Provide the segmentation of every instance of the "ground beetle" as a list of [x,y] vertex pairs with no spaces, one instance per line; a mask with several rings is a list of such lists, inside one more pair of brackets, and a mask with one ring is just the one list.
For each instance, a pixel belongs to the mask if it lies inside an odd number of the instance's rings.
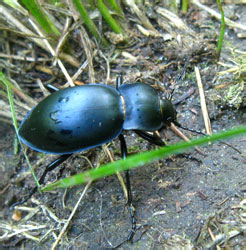
[[[19,137],[26,145],[35,150],[46,153],[61,154],[59,158],[47,166],[43,174],[40,179],[40,183],[43,183],[45,175],[68,158],[74,152],[81,151],[96,147],[108,142],[117,137],[120,139],[122,156],[124,159],[127,155],[127,148],[124,137],[122,134],[123,130],[132,130],[146,140],[156,145],[161,146],[165,145],[161,138],[154,134],[146,133],[158,130],[173,123],[180,126],[176,119],[176,110],[171,102],[171,98],[160,98],[156,90],[152,87],[143,83],[136,83],[122,84],[122,77],[118,76],[116,82],[116,89],[110,86],[103,84],[92,84],[63,89],[55,92],[50,95],[43,100],[28,113],[19,128]],[[128,204],[130,209],[132,228],[127,240],[133,239],[136,228],[136,224],[132,204],[132,198],[130,184],[129,172],[126,170],[126,184],[128,191]],[[34,188],[28,197],[18,204],[24,203],[38,188]]]

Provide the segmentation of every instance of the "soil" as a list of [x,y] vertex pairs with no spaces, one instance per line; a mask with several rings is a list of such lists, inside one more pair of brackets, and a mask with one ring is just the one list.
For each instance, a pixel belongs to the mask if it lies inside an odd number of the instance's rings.
[[[130,171],[132,191],[138,229],[132,243],[125,241],[131,227],[131,221],[122,189],[116,176],[111,176],[94,182],[81,202],[65,234],[59,244],[60,248],[82,248],[86,249],[113,248],[124,242],[119,248],[124,249],[155,249],[189,247],[215,248],[216,244],[241,248],[246,246],[245,230],[246,162],[246,135],[199,148],[207,155],[202,155],[192,149],[184,155],[173,156]],[[174,101],[194,87],[196,92],[177,105],[178,119],[183,126],[204,131],[204,126],[197,87],[193,67],[199,67],[205,92],[213,133],[246,123],[246,117],[243,105],[239,108],[230,107],[226,102],[214,100],[210,94],[218,82],[222,83],[224,78],[218,78],[219,67],[216,63],[215,42],[219,28],[219,22],[212,18],[204,11],[192,7],[188,15],[182,18],[201,38],[196,47],[183,50],[171,42],[167,42],[163,46],[163,39],[152,37],[147,38],[138,34],[139,42],[124,51],[140,57],[139,61],[134,67],[119,62],[111,66],[112,72],[124,72],[124,82],[131,82],[139,77],[150,84],[152,80],[169,91],[174,88]],[[52,245],[83,191],[84,186],[78,186],[65,190],[58,190],[41,195],[37,193],[28,201],[21,206],[21,221],[12,220],[14,210],[9,207],[30,192],[35,184],[30,174],[22,153],[14,154],[15,133],[13,127],[3,121],[0,127],[1,187],[0,203],[2,227],[13,226],[23,230],[29,228],[26,233],[19,233],[1,243],[2,247],[36,249],[51,248]],[[102,161],[109,161],[100,147],[84,152],[75,154],[60,167],[47,176],[46,183],[89,169],[87,159],[95,166]],[[230,48],[239,48],[244,52],[246,48],[245,38],[238,38],[234,29],[227,29],[221,60],[225,62],[231,57]],[[124,132],[130,154],[136,153],[156,148],[138,137],[132,132]],[[37,176],[41,174],[43,166],[54,160],[57,156],[45,155],[27,150],[32,164],[38,165]],[[225,9],[226,13],[237,13],[238,22],[246,16],[246,5],[227,5]],[[154,75],[149,77],[143,75],[155,70],[159,59],[159,66],[173,61],[173,64]],[[118,139],[108,145],[116,159],[120,159]],[[178,82],[174,82],[186,61],[190,60],[185,77]],[[171,131],[167,131],[169,138],[168,145],[180,141]],[[188,137],[193,138],[198,136],[185,130],[184,132]],[[26,80],[24,75],[18,77],[19,82]],[[103,73],[99,80],[103,83]],[[30,90],[30,95],[38,95]],[[187,41],[192,38],[187,34]],[[208,25],[215,27],[212,31]],[[213,237],[218,237],[215,243]]]

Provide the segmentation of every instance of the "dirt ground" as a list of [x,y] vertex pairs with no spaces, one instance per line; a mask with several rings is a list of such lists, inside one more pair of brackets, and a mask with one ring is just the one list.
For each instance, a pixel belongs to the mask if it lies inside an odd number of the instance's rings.
[[[141,249],[186,248],[199,247],[213,249],[218,243],[223,247],[246,247],[246,136],[240,136],[224,142],[220,142],[200,148],[206,155],[202,155],[193,150],[186,152],[200,161],[192,160],[182,156],[173,156],[130,171],[135,211],[138,229],[132,243],[126,242],[119,247],[123,249]],[[193,42],[190,48],[177,48],[177,44],[169,41],[163,42],[160,38],[139,36],[139,42],[124,50],[141,58],[135,66],[122,66],[119,62],[110,67],[115,77],[122,69],[125,82],[146,78],[146,83],[158,83],[169,91],[174,88],[174,101],[194,87],[195,92],[177,105],[178,119],[181,124],[190,128],[204,131],[204,126],[194,71],[194,66],[199,67],[207,102],[213,133],[246,123],[245,107],[242,103],[239,109],[232,107],[222,100],[218,101],[213,98],[215,85],[232,81],[234,76],[218,77],[217,72],[222,69],[216,63],[215,49],[216,39],[219,32],[219,22],[211,17],[204,11],[193,6],[187,16],[182,18],[187,24],[200,37],[195,44],[194,34],[182,34],[185,43]],[[22,218],[19,222],[12,220],[14,210],[9,207],[28,193],[35,184],[30,174],[25,174],[29,170],[22,154],[14,155],[15,131],[9,123],[1,122],[0,131],[1,183],[0,181],[1,193],[0,197],[1,239],[13,227],[15,234],[7,240],[1,242],[2,247],[11,248],[42,249],[51,247],[83,191],[84,186],[78,186],[65,190],[59,190],[41,195],[36,193],[32,199],[21,206]],[[86,249],[113,248],[126,240],[131,224],[122,189],[116,176],[110,176],[93,183],[78,208],[59,246],[66,249],[82,248]],[[100,160],[110,161],[100,147],[92,150],[75,154],[58,169],[49,174],[46,180],[48,182],[89,169],[87,158],[95,167]],[[230,63],[231,54],[230,47],[246,51],[245,39],[237,37],[238,30],[227,27],[221,62]],[[156,148],[131,132],[124,132],[130,153],[136,153]],[[246,24],[246,5],[225,5],[225,12],[228,17],[236,16],[237,22]],[[42,166],[48,163],[57,156],[39,154],[30,150],[28,154],[32,163],[40,167],[36,169],[38,176],[42,171]],[[117,139],[108,145],[116,159],[120,158],[119,143]],[[183,79],[175,83],[177,77],[189,56],[191,56],[190,62]],[[169,138],[168,144],[180,141],[171,131],[167,131]],[[188,137],[193,138],[198,136],[184,130]],[[143,75],[155,71],[158,65],[158,73],[149,76]],[[18,77],[19,82],[27,76],[24,74]],[[98,78],[102,83],[104,75]],[[163,66],[171,62],[170,67]],[[17,230],[26,230],[25,234]]]

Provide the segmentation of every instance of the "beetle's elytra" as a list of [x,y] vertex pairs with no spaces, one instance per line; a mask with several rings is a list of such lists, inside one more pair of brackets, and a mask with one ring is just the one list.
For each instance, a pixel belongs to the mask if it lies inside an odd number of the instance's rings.
[[93,148],[108,142],[119,136],[123,130],[150,131],[155,131],[172,122],[176,122],[176,112],[173,105],[167,98],[161,99],[154,88],[144,83],[121,84],[118,89],[102,84],[93,84],[63,89],[53,93],[42,101],[29,112],[21,124],[19,130],[19,136],[22,141],[31,148],[35,150],[47,153],[60,154],[68,154]]

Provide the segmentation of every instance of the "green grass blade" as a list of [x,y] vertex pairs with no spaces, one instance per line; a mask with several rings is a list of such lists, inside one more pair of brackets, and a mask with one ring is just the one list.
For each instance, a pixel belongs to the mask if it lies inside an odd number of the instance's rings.
[[102,40],[102,41],[105,46],[109,44],[108,43],[104,37],[100,35],[99,31],[98,31],[96,26],[90,17],[84,6],[80,0],[73,0],[73,2],[75,6],[79,12],[82,19],[85,23],[87,27],[91,33],[98,41]]
[[60,32],[53,23],[47,15],[40,4],[39,4],[37,0],[19,0],[19,2],[25,6],[32,15],[34,17],[45,32],[52,37],[53,36],[60,36],[61,34]]
[[217,2],[221,15],[221,26],[219,38],[217,48],[218,58],[219,60],[220,56],[221,51],[224,38],[225,28],[226,25],[225,20],[224,13],[221,2],[220,0],[217,0]]
[[17,134],[18,128],[17,121],[15,113],[14,104],[14,103],[12,95],[11,85],[12,85],[7,79],[5,75],[0,71],[0,81],[2,81],[5,86],[6,86],[8,98],[10,106],[12,117],[13,125],[15,129],[15,130]]
[[97,0],[96,5],[99,10],[106,21],[112,29],[114,32],[118,34],[123,33],[123,31],[120,26],[111,15],[108,10],[106,6],[104,5],[103,0]]
[[115,11],[122,17],[124,17],[124,15],[121,9],[117,3],[116,0],[109,0],[107,1],[114,11]]
[[[15,114],[14,103],[12,95],[11,85],[12,85],[7,79],[5,75],[0,71],[0,81],[6,86],[8,98],[10,106],[12,116],[13,124],[14,127],[17,135],[18,135],[18,126],[16,116]],[[34,171],[30,162],[26,154],[23,146],[21,142],[20,141],[19,142],[21,146],[25,157],[31,172],[33,176],[38,187],[39,189],[40,187],[40,185]],[[19,140],[19,137],[18,139]]]
[[167,157],[173,154],[180,153],[192,147],[210,142],[213,142],[219,140],[224,139],[241,134],[246,133],[246,126],[242,126],[235,129],[227,130],[227,131],[215,134],[209,137],[204,137],[187,142],[182,142],[174,145],[168,146],[163,147],[159,149],[146,152],[136,155],[127,157],[127,160],[120,160],[113,163],[107,164],[102,166],[98,169],[94,169],[81,173],[75,175],[71,177],[65,178],[52,184],[46,186],[41,190],[45,191],[49,191],[58,188],[63,188],[84,183],[108,176],[114,174],[118,171],[122,171],[130,169],[135,167],[142,166],[152,161]]
[[187,13],[189,5],[189,0],[183,0],[182,3],[182,11],[183,13]]

